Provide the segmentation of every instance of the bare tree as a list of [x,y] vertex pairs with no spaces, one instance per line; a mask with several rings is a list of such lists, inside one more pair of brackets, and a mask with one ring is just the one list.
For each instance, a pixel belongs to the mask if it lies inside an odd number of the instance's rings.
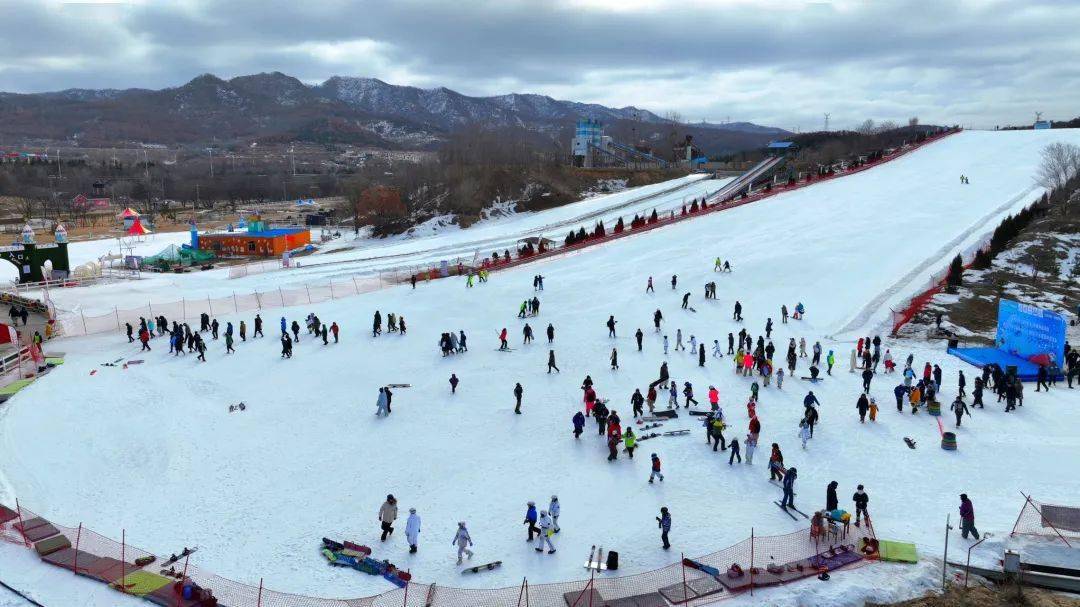
[[873,135],[876,131],[876,125],[873,119],[867,119],[856,128],[856,132],[865,135]]
[[[1036,176],[1036,181],[1050,192],[1059,190],[1080,173],[1080,146],[1059,142],[1055,142],[1044,147],[1042,151],[1042,161]],[[1063,213],[1067,211],[1069,197],[1063,197]]]
[[895,130],[899,128],[899,126],[895,121],[887,120],[877,125],[877,128],[875,129],[875,133],[883,133]]
[[908,119],[908,126],[910,127],[914,127],[919,125],[919,118],[916,116]]

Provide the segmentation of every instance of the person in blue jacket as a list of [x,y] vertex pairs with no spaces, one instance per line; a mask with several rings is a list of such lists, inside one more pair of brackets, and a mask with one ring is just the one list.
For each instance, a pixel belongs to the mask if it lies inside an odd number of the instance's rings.
[[897,385],[894,389],[894,395],[896,399],[897,408],[898,412],[902,412],[903,408],[903,403],[904,399],[908,392],[908,388],[902,383]]
[[284,334],[288,334],[288,328],[286,318],[283,316],[280,321],[280,328],[282,333]]
[[815,405],[820,405],[820,403],[814,394],[813,391],[809,391],[803,401],[804,407]]
[[529,501],[527,504],[527,510],[525,516],[524,524],[528,526],[528,536],[527,541],[533,541],[534,537],[534,534],[539,534],[540,530],[536,525],[538,518],[535,502]]
[[793,491],[793,484],[797,477],[797,472],[796,468],[792,467],[786,470],[783,480],[783,497],[781,502],[781,506],[795,508],[793,501],[794,492]]
[[573,432],[576,439],[580,438],[580,436],[583,432],[584,427],[585,423],[585,418],[582,412],[579,411],[573,416],[572,421],[574,426],[574,430]]

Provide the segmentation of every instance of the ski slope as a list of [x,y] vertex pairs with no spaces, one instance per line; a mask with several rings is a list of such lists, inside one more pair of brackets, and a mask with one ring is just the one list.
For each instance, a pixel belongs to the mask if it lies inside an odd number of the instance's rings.
[[[86,287],[75,291],[54,289],[50,294],[61,309],[96,314],[130,306],[144,305],[148,301],[176,301],[182,298],[195,299],[270,290],[282,287],[302,287],[306,284],[325,284],[331,280],[348,280],[355,276],[372,275],[386,270],[431,268],[443,260],[470,262],[476,254],[489,256],[493,251],[516,250],[522,237],[543,236],[560,241],[572,229],[591,226],[602,220],[611,228],[620,216],[629,221],[635,214],[670,211],[721,188],[732,179],[705,179],[706,175],[696,174],[681,178],[585,199],[568,205],[537,212],[523,212],[481,221],[466,229],[450,226],[430,235],[419,237],[399,236],[382,239],[362,238],[345,242],[350,245],[344,251],[338,243],[331,252],[295,260],[299,267],[229,279],[227,268],[182,275],[144,273],[142,279],[124,283],[121,296],[115,284]],[[116,240],[72,244],[72,262],[97,258],[108,242],[115,248]],[[188,234],[159,235],[160,245],[144,244],[136,254],[152,254],[172,243],[187,242]]]
[[[325,346],[302,334],[291,361],[279,358],[277,316],[265,315],[267,338],[237,344],[237,353],[225,356],[223,342],[209,340],[208,363],[169,355],[162,339],[145,355],[117,334],[64,340],[52,346],[66,352],[67,363],[0,406],[0,501],[19,500],[48,517],[118,537],[123,528],[132,544],[164,552],[198,544],[197,565],[232,579],[285,591],[322,596],[363,596],[391,589],[383,579],[327,567],[316,549],[320,537],[343,537],[375,547],[375,555],[410,569],[416,579],[450,586],[488,587],[578,579],[591,544],[620,551],[621,575],[644,571],[733,544],[750,535],[784,534],[804,527],[773,506],[781,491],[766,480],[769,445],[775,441],[798,472],[796,504],[806,512],[823,505],[826,484],[838,480],[841,506],[850,509],[856,483],[865,483],[878,535],[917,543],[922,555],[941,554],[941,519],[956,510],[961,491],[973,497],[979,530],[1007,534],[1021,506],[1018,489],[1052,503],[1075,503],[1080,484],[1069,466],[1080,458],[1080,416],[1074,392],[1026,393],[1025,407],[1007,415],[992,398],[957,430],[959,451],[941,451],[937,419],[896,412],[892,391],[899,377],[878,375],[870,391],[881,407],[876,424],[860,424],[854,407],[862,381],[847,370],[854,337],[876,326],[879,312],[864,313],[868,303],[902,296],[911,269],[949,263],[949,248],[992,230],[1000,216],[1042,194],[1031,182],[1041,147],[1054,140],[1080,143],[1080,131],[964,132],[869,171],[655,230],[570,255],[491,274],[490,282],[468,289],[457,279],[405,286],[287,311],[290,321],[312,313],[342,326],[342,343]],[[682,415],[663,430],[690,429],[690,435],[642,441],[634,458],[607,462],[607,451],[591,419],[581,440],[572,438],[570,418],[581,406],[581,381],[587,373],[629,427],[631,392],[655,379],[660,362],[668,360],[674,381],[690,381],[703,404],[710,384],[718,387],[731,438],[745,435],[750,378],[735,377],[730,359],[708,356],[705,368],[686,352],[664,352],[650,319],[661,308],[673,349],[677,329],[708,344],[744,327],[756,338],[772,316],[778,365],[790,337],[837,351],[835,375],[816,385],[788,376],[782,388],[763,387],[757,409],[763,428],[755,463],[729,466],[727,455],[707,449],[699,418]],[[754,594],[777,606],[805,604],[807,595],[840,606],[903,598],[932,584],[941,571],[926,563],[913,567],[875,566],[835,574],[827,586],[813,580]],[[521,523],[528,499],[543,508],[554,493],[563,505],[556,555],[534,553]],[[952,401],[959,369],[972,381],[975,371],[931,344],[885,342],[899,362],[912,353],[918,369],[928,360],[944,368],[943,403]],[[466,520],[476,545],[475,564],[502,559],[503,568],[475,576],[460,576],[450,543],[457,520]],[[532,276],[546,276],[539,317],[527,319],[539,339],[522,346],[518,304],[533,295]],[[819,397],[821,421],[805,452],[796,436],[807,389]],[[390,541],[380,544],[376,513],[388,492],[398,497],[401,517]],[[373,311],[405,315],[410,333],[370,337]],[[436,347],[440,332],[466,332],[470,352],[443,358]],[[402,535],[410,506],[423,517],[419,554],[411,555]],[[412,383],[395,392],[391,417],[374,417],[377,387],[389,383]],[[662,505],[673,512],[672,551],[662,551],[654,518]],[[547,374],[544,327],[555,326],[554,350],[561,373]],[[806,320],[780,324],[779,305],[806,304]],[[650,452],[664,460],[664,483],[646,484]],[[524,415],[514,415],[512,389],[519,380],[525,389]],[[497,352],[496,333],[507,327],[514,352]],[[147,360],[126,370],[99,364],[121,358]],[[714,257],[732,260],[733,274],[712,273]],[[702,284],[716,280],[719,300],[703,300]],[[180,277],[203,288],[215,288],[205,273]],[[637,352],[632,335],[639,326],[645,333],[643,352]],[[734,300],[742,302],[744,323],[731,320]],[[619,322],[615,340],[603,325],[610,314]],[[681,295],[689,289],[694,312],[680,310]],[[609,370],[611,348],[618,348],[620,370]],[[455,395],[446,382],[452,372],[462,380]],[[248,411],[229,414],[227,406],[244,401]],[[656,294],[643,293],[649,275],[655,277]],[[919,442],[915,451],[903,445],[904,435]],[[807,359],[799,359],[796,375],[806,374]],[[969,546],[954,533],[954,551]]]

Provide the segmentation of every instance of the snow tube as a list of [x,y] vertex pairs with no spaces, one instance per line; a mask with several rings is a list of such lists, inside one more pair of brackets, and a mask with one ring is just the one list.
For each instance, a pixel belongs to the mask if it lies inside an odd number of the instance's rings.
[[934,400],[936,401],[930,401],[927,406],[927,411],[930,415],[935,416],[941,416],[941,402]]
[[941,448],[945,450],[954,451],[957,449],[957,444],[956,437],[955,433],[951,432],[944,432],[942,435]]

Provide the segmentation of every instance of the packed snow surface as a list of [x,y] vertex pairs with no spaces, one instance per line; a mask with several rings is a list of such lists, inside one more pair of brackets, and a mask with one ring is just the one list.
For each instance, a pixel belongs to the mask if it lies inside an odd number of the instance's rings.
[[[1023,407],[1007,415],[993,397],[956,431],[959,451],[941,451],[938,418],[896,412],[892,390],[901,378],[879,373],[870,389],[881,408],[876,423],[860,424],[855,406],[862,380],[848,371],[853,340],[881,323],[881,311],[863,314],[868,302],[903,297],[905,276],[915,267],[947,264],[955,248],[993,228],[1002,216],[1041,194],[1032,181],[1041,148],[1052,141],[1080,142],[1080,131],[964,132],[872,170],[554,259],[492,274],[489,282],[470,288],[456,279],[398,287],[285,312],[291,322],[311,312],[342,327],[341,344],[324,345],[303,331],[292,360],[279,358],[278,315],[264,314],[266,339],[251,339],[252,315],[218,318],[223,323],[247,320],[249,336],[232,355],[208,336],[208,363],[170,355],[164,339],[155,339],[146,354],[117,334],[50,343],[66,354],[66,363],[0,407],[0,500],[20,502],[63,524],[79,523],[160,553],[198,544],[197,565],[227,577],[286,591],[322,596],[361,596],[391,589],[384,579],[326,566],[316,547],[323,536],[365,543],[424,582],[485,587],[579,579],[591,544],[620,551],[620,574],[639,572],[737,543],[750,535],[776,535],[806,527],[774,506],[781,489],[767,481],[768,446],[775,441],[798,472],[796,504],[807,513],[824,505],[825,485],[837,480],[841,507],[851,510],[855,485],[865,484],[879,537],[917,542],[922,555],[940,554],[944,517],[956,511],[961,491],[973,498],[979,530],[1007,534],[1022,504],[1020,489],[1050,503],[1076,503],[1080,485],[1070,465],[1080,459],[1080,416],[1076,393],[1060,386],[1046,395],[1028,386]],[[587,373],[630,428],[630,394],[654,380],[664,359],[680,387],[688,380],[705,409],[709,384],[718,387],[731,438],[745,436],[750,378],[736,377],[731,357],[713,358],[712,343],[746,327],[756,339],[771,316],[779,367],[792,337],[836,352],[834,375],[818,385],[803,381],[809,359],[800,358],[795,375],[762,390],[757,409],[763,428],[753,465],[728,465],[728,453],[707,449],[700,420],[683,412],[662,430],[691,429],[689,436],[664,436],[641,442],[634,458],[611,461],[591,419],[581,440],[573,439],[570,417],[581,408],[581,382]],[[904,599],[898,576],[917,594],[936,571],[925,563],[915,567],[873,566],[835,575],[828,587],[814,580],[762,594],[777,604],[796,604],[806,592],[833,604],[861,604],[863,598]],[[976,370],[945,354],[943,343],[886,342],[898,362],[913,353],[917,371],[928,360],[945,370],[941,402],[953,401],[959,369],[967,374],[969,393]],[[553,555],[535,553],[522,524],[527,500],[545,508],[555,493],[563,508]],[[503,567],[473,577],[459,574],[450,542],[460,520],[466,520],[476,545],[473,565],[502,559]],[[811,388],[820,400],[821,423],[804,451],[796,437],[804,397]],[[374,311],[404,315],[409,335],[370,336]],[[377,511],[390,492],[400,501],[396,533],[380,543]],[[442,331],[466,332],[470,352],[442,357],[436,344]],[[410,556],[404,537],[405,517],[413,506],[423,519],[419,553]],[[394,392],[391,416],[375,417],[377,387],[390,383],[410,383]],[[673,550],[662,551],[655,519],[661,506],[671,508]],[[677,330],[706,344],[706,365],[675,347]],[[196,274],[174,277],[168,289],[211,288],[213,279]],[[537,295],[541,302],[539,317],[517,319],[520,301]],[[779,309],[805,304],[807,318],[781,325]],[[646,483],[652,452],[663,460],[664,482]],[[513,414],[514,382],[524,387],[523,415]],[[513,352],[496,352],[501,328],[508,328]],[[718,282],[718,301],[701,298],[706,281]],[[716,256],[733,263],[730,275],[711,271]],[[121,358],[146,360],[128,368],[100,366]],[[554,350],[561,373],[545,373],[549,349]],[[526,321],[538,336],[533,344],[521,344]],[[743,304],[744,323],[731,320],[735,299]],[[651,326],[656,308],[666,317],[658,335]],[[614,340],[604,325],[610,314],[619,322]],[[646,335],[639,353],[632,335],[639,326]],[[455,395],[446,382],[453,372],[462,380]],[[534,294],[532,278],[543,274],[545,290]],[[608,368],[612,348],[618,349],[620,369]],[[543,333],[549,322],[557,333],[550,347]],[[955,422],[947,410],[940,420],[950,432]],[[656,294],[644,293],[648,276],[655,279]],[[672,352],[664,356],[661,336],[669,336]],[[241,402],[248,410],[229,414],[227,406]],[[679,308],[686,291],[693,311]],[[969,545],[954,533],[955,551]]]

